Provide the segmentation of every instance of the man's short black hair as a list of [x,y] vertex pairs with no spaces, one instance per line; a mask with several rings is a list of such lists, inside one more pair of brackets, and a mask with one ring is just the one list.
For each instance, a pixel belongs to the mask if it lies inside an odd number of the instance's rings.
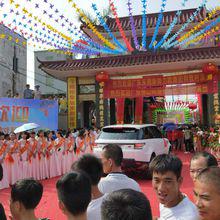
[[103,174],[103,168],[102,163],[100,159],[90,154],[85,154],[76,161],[72,166],[72,170],[81,171],[85,172],[90,178],[91,180],[92,185],[97,185],[99,182]]
[[18,201],[22,203],[26,209],[35,209],[39,203],[42,197],[43,191],[43,185],[38,181],[33,179],[33,178],[30,178],[26,179],[18,180],[13,186],[12,184],[11,193],[11,198],[13,202]]
[[115,191],[107,196],[103,201],[101,206],[101,210],[102,220],[152,220],[152,216],[151,209],[149,201],[143,193],[130,189],[123,189],[121,190]]
[[178,180],[181,176],[182,167],[182,163],[180,159],[174,155],[168,154],[162,154],[157,156],[151,161],[150,166],[150,170],[153,174],[154,172],[158,173],[162,173],[163,174],[169,171],[173,172],[176,176]]
[[66,174],[57,181],[56,186],[58,193],[58,197],[60,201],[64,204],[66,208],[72,215],[76,216],[85,213],[89,204],[91,200],[91,183],[89,177],[85,174],[81,172],[71,172]]
[[218,191],[220,196],[220,168],[216,166],[212,166],[214,167],[208,167],[204,169],[200,172],[199,173],[196,177],[196,180],[207,183],[211,183]]
[[116,166],[121,166],[123,159],[123,154],[122,150],[120,146],[116,144],[109,144],[103,147],[104,155],[107,159],[112,159],[115,163]]
[[214,166],[218,166],[218,162],[214,155],[211,154],[205,151],[201,152],[197,152],[192,156],[191,161],[194,160],[201,158],[199,157],[203,157],[205,158],[207,163],[207,167]]

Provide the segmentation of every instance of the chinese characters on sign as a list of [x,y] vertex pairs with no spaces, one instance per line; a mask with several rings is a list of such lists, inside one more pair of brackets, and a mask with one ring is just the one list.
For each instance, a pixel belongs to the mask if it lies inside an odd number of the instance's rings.
[[105,83],[101,82],[99,84],[99,106],[100,122],[100,127],[103,127],[104,125],[104,105],[103,92],[103,88],[104,84]]
[[58,105],[57,101],[51,100],[44,100],[24,99],[23,99],[0,98],[0,128],[3,132],[8,133],[13,132],[15,128],[20,126],[26,123],[34,123],[39,124],[41,129],[45,129],[56,130],[58,126]]
[[76,77],[72,77],[68,78],[68,128],[76,128],[76,97]]
[[[192,94],[196,94],[213,93],[212,83],[213,79],[213,74],[195,73],[193,74],[188,74],[176,76],[169,76],[165,77],[161,76],[155,76],[145,77],[141,79],[110,80],[105,84],[104,93],[104,98],[125,98],[123,97],[132,98],[136,97],[159,96],[171,95]],[[196,85],[185,85],[188,84],[192,84],[192,83]]]

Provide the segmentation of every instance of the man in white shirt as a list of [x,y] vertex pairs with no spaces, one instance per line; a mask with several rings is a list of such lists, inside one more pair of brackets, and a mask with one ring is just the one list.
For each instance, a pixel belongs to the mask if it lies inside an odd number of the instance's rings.
[[34,94],[34,99],[41,99],[41,96],[40,85],[36,85],[35,87]]
[[101,158],[103,166],[103,170],[105,174],[109,174],[104,178],[102,178],[98,185],[99,190],[103,193],[110,193],[117,190],[124,189],[132,189],[137,191],[141,191],[140,187],[136,181],[128,177],[124,174],[122,172],[121,166],[123,158],[123,153],[121,148],[116,144],[109,144],[105,146],[104,146],[103,150],[101,154]]
[[88,175],[91,180],[92,188],[92,199],[87,209],[87,220],[101,220],[101,206],[103,199],[105,196],[100,192],[98,188],[98,184],[101,178],[103,173],[103,169],[101,160],[94,156],[90,154],[85,154],[76,161],[72,166],[72,170],[81,171],[82,171]]
[[218,167],[208,167],[200,172],[197,176],[195,182],[194,187],[195,203],[198,209],[199,213],[200,220],[219,220],[220,218],[220,210],[219,206],[220,202],[220,168]]
[[157,156],[153,160],[150,164],[150,169],[153,175],[152,182],[153,187],[157,195],[158,199],[160,203],[160,216],[159,220],[195,220],[199,219],[198,212],[195,205],[189,200],[187,196],[180,192],[180,187],[182,183],[183,179],[181,175],[182,168],[182,164],[181,160],[177,157],[173,155],[162,154]]

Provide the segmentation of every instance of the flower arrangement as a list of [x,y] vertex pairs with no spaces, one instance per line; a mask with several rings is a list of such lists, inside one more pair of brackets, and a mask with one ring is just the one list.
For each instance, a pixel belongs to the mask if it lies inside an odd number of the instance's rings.
[[208,140],[208,144],[209,148],[215,151],[219,151],[220,149],[220,137],[218,133],[212,133],[212,131],[209,135]]

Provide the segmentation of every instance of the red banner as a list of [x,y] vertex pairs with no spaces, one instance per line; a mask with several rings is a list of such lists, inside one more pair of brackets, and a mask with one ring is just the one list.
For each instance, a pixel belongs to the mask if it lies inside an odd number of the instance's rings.
[[113,80],[109,80],[105,85],[106,89],[112,90],[117,89],[133,89],[142,88],[140,89],[155,87],[162,87],[167,85],[188,84],[194,83],[199,84],[214,80],[213,79],[213,75],[211,74],[206,74],[201,72],[197,72],[199,73],[188,74],[169,76],[148,76],[144,77],[141,79],[133,79]]
[[158,96],[173,95],[194,94],[207,94],[214,93],[214,90],[213,83],[205,83],[201,84],[184,86],[176,86],[164,87],[166,86],[160,87],[154,87],[145,89],[140,87],[132,88],[125,88],[117,89],[109,88],[107,85],[104,89],[104,98],[130,98],[141,97]]

